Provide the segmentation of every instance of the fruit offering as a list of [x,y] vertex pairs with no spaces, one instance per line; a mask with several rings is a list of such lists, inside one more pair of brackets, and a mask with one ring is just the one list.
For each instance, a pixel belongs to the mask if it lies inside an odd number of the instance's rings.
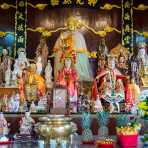
[[107,138],[105,139],[101,139],[96,141],[96,145],[99,147],[107,147],[110,148],[108,147],[113,148],[114,147],[115,141],[113,139]]
[[118,128],[120,127],[117,127],[117,135],[137,135],[138,133],[138,131],[136,127],[131,126],[127,125],[129,126],[122,127]]

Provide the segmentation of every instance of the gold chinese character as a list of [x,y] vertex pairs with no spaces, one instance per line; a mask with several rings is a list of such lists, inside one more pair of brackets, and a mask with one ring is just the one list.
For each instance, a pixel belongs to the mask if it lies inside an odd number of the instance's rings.
[[23,36],[19,36],[18,39],[18,43],[23,43],[24,41],[24,37]]
[[23,14],[19,12],[18,13],[18,19],[20,20],[24,20]]
[[51,4],[52,6],[56,6],[59,5],[59,0],[51,0]]
[[23,0],[19,2],[19,7],[24,7],[25,5],[24,1]]
[[129,13],[126,13],[124,17],[125,20],[130,20],[130,16]]
[[23,25],[24,24],[20,24],[19,26],[18,24],[17,30],[19,31],[23,31],[24,30]]
[[84,3],[84,1],[82,0],[77,0],[76,3],[76,4],[83,5]]
[[130,2],[128,1],[126,1],[124,5],[124,8],[130,8]]
[[129,25],[126,25],[125,28],[125,32],[130,32],[130,28]]
[[72,1],[70,0],[64,0],[63,4],[72,4]]
[[128,34],[124,39],[125,43],[128,44],[130,43],[130,36]]
[[96,4],[98,0],[88,0],[88,5],[89,5],[94,7]]

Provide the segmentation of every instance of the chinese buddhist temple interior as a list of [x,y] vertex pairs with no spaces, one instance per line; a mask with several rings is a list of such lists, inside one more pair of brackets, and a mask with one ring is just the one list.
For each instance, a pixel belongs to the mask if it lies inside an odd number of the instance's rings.
[[101,147],[116,148],[127,147],[148,148],[148,21],[147,17],[148,11],[148,0],[42,0],[1,0],[0,3],[0,146],[12,147],[17,148],[21,147],[34,148],[42,148],[46,147],[55,148],[86,148]]

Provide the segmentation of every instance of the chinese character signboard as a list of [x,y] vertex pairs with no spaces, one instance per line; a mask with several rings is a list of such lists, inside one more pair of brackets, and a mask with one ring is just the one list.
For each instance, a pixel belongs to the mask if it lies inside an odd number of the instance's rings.
[[100,5],[99,4],[101,0],[49,0],[50,2],[50,7],[58,7],[56,6],[65,7],[87,7],[98,8]]
[[27,13],[26,15],[27,11],[26,13],[27,9],[27,3],[26,1],[28,0],[17,0],[16,3],[17,1],[16,6],[17,4],[16,17],[16,51],[17,51],[21,48],[26,48],[26,27]]
[[133,4],[133,0],[122,0],[122,43],[124,47],[128,48],[128,49],[131,53],[133,49],[133,15],[132,17],[133,13],[133,7],[132,9]]

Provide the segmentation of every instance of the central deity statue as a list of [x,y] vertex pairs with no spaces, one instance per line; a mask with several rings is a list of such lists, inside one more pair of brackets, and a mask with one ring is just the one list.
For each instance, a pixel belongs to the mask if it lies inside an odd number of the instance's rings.
[[54,74],[56,79],[57,75],[57,73],[62,67],[62,65],[59,59],[65,51],[65,50],[70,49],[76,56],[76,61],[75,68],[76,70],[80,81],[92,81],[93,79],[92,71],[90,66],[89,59],[87,53],[88,52],[87,49],[86,43],[83,35],[78,29],[80,25],[79,24],[79,19],[78,19],[74,17],[69,17],[67,21],[67,31],[66,29],[63,33],[62,31],[61,33],[55,44],[54,48],[55,58],[55,74]]

